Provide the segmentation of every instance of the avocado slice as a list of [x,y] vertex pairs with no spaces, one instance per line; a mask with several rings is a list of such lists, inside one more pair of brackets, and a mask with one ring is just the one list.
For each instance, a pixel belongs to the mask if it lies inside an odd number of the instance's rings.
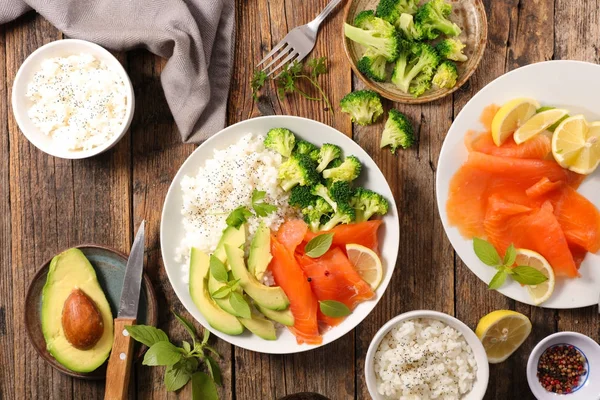
[[294,326],[294,317],[290,309],[280,310],[271,310],[267,308],[261,306],[255,303],[256,308],[269,319],[279,323],[286,326]]
[[[61,364],[70,370],[83,373],[94,371],[106,361],[112,348],[113,340],[113,317],[110,306],[101,287],[98,282],[95,270],[82,251],[76,248],[72,248],[60,253],[52,259],[42,293],[41,325],[48,352]],[[78,289],[84,293],[100,314],[102,321],[102,330],[100,338],[92,347],[85,350],[77,348],[70,343],[66,336],[63,328],[62,313],[66,301],[73,291]]]
[[283,290],[279,287],[270,287],[262,284],[246,269],[244,261],[244,251],[239,248],[225,244],[224,246],[228,262],[235,279],[240,279],[240,285],[247,294],[258,304],[266,308],[273,310],[283,310],[287,308],[289,304],[289,300]]
[[[228,296],[227,298],[213,299],[218,306],[225,311],[235,316],[238,316],[232,306],[230,305]],[[208,289],[210,293],[214,293],[218,289],[225,285],[225,284],[216,280],[209,272]],[[235,290],[241,294],[242,292],[240,286]],[[231,271],[229,273],[231,276]]]
[[262,220],[259,225],[252,240],[248,260],[248,270],[260,281],[263,277],[272,258],[270,250],[270,230]]
[[232,335],[240,335],[244,330],[244,328],[237,318],[220,308],[211,297],[207,289],[206,280],[209,274],[209,256],[198,249],[192,248],[190,254],[190,279],[189,288],[192,299],[200,311],[212,327],[224,333]]
[[250,331],[263,339],[268,340],[277,340],[276,331],[274,325],[272,322],[254,313],[250,319],[246,318],[239,318],[240,322]]

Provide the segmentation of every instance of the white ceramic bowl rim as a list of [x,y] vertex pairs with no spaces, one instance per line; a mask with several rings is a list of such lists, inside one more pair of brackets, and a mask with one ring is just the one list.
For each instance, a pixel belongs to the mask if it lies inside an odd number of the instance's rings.
[[[108,50],[94,43],[78,39],[64,39],[54,41],[40,47],[27,57],[19,69],[14,80],[12,90],[12,103],[13,113],[20,130],[31,143],[39,149],[46,153],[56,157],[68,159],[78,159],[87,158],[101,153],[111,148],[124,136],[133,118],[135,100],[133,86],[126,71],[121,64]],[[118,72],[127,88],[127,106],[121,129],[106,143],[88,150],[72,151],[58,148],[48,145],[51,139],[37,129],[29,119],[25,105],[28,101],[25,96],[27,85],[25,79],[32,75],[39,67],[38,59],[43,58],[44,54],[52,52],[48,57],[57,57],[57,48],[66,49],[60,55],[65,56],[82,53],[86,47],[92,55],[103,60],[113,69]],[[80,50],[69,50],[70,47],[76,48]]]
[[478,400],[483,398],[487,389],[489,377],[489,366],[486,353],[482,344],[473,331],[463,322],[452,316],[442,312],[427,310],[414,310],[399,315],[391,319],[378,330],[370,344],[366,355],[365,364],[365,378],[368,390],[372,398],[376,400],[382,399],[381,395],[377,392],[375,375],[373,366],[375,353],[386,334],[395,326],[404,321],[422,318],[427,318],[441,321],[455,329],[461,333],[472,350],[477,363],[477,376],[473,387],[470,392],[466,395],[465,399],[472,400]]

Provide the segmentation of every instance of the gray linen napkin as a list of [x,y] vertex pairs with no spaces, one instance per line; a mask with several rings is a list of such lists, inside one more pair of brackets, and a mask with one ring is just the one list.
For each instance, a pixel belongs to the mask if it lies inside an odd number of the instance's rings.
[[226,120],[226,108],[233,64],[235,12],[234,0],[6,0],[0,0],[0,24],[7,22],[31,9],[35,10],[68,36],[91,41],[113,50],[125,50],[142,47],[168,60],[161,77],[162,84],[165,96],[178,127],[185,142],[201,142],[224,127]]

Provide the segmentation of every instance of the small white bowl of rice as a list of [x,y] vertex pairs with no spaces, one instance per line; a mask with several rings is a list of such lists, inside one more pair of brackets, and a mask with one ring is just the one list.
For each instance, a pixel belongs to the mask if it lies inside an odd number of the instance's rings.
[[371,397],[375,400],[442,399],[479,400],[483,399],[488,385],[489,367],[485,349],[473,331],[466,324],[451,316],[440,312],[424,310],[418,310],[402,314],[388,321],[375,335],[367,352],[365,364],[366,383]]

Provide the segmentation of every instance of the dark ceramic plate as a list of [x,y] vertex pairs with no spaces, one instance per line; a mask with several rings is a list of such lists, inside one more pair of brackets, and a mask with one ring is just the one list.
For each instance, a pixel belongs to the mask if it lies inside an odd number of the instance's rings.
[[[54,368],[65,374],[82,379],[104,379],[106,372],[106,363],[91,373],[80,373],[69,370],[59,363],[48,353],[42,331],[40,314],[42,301],[42,290],[45,283],[51,258],[40,267],[30,284],[25,302],[25,323],[29,339],[40,356]],[[82,251],[95,269],[99,283],[103,290],[111,307],[113,317],[116,317],[126,268],[127,256],[119,251],[104,246],[88,245],[75,246]],[[148,276],[144,273],[142,283],[137,323],[142,324],[156,326],[157,320],[157,303],[154,291]],[[135,355],[136,359],[141,356],[146,347],[137,344]]]

